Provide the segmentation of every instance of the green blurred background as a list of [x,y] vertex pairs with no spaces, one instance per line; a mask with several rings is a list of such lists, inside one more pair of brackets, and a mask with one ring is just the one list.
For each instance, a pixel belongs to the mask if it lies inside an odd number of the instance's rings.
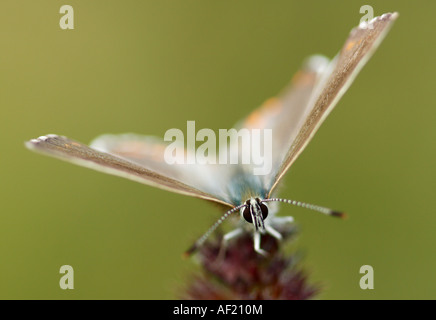
[[[435,298],[435,168],[436,110],[434,102],[436,1],[194,1],[11,1],[2,0],[0,7],[1,52],[0,57],[0,98],[2,147],[0,173],[0,299],[171,299],[196,267],[193,261],[181,259],[181,254],[221,213],[204,201],[170,193],[38,155],[25,149],[23,141],[50,133],[62,134],[86,143],[99,134],[132,132],[162,136],[168,128],[186,128],[186,120],[195,120],[198,128],[228,128],[286,85],[307,55],[319,53],[332,57],[338,52],[352,27],[359,23],[361,5],[373,5],[375,15],[398,10],[400,17],[379,49],[287,175],[280,196],[346,210],[351,218],[342,222],[289,206],[282,206],[281,215],[294,215],[302,230],[294,248],[304,253],[303,263],[312,281],[326,285],[320,299],[402,299]],[[72,5],[75,13],[75,30],[60,30],[59,10],[62,4]],[[360,290],[359,267],[368,264],[375,268],[375,290]],[[73,266],[75,273],[75,290],[61,290],[59,268],[67,264]]]

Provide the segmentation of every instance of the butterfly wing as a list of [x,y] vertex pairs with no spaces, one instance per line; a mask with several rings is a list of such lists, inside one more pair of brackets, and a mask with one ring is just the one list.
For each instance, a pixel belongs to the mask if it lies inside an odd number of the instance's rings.
[[183,153],[174,155],[176,158],[181,156],[181,163],[168,164],[165,158],[165,151],[169,144],[161,139],[156,137],[131,134],[109,134],[102,135],[93,140],[90,145],[91,148],[117,156],[167,177],[184,183],[198,190],[205,192],[222,201],[230,203],[227,191],[225,190],[225,186],[228,181],[229,169],[224,166],[211,164],[187,164],[186,160],[190,155],[190,151],[182,147]]
[[363,23],[352,30],[342,49],[325,71],[315,88],[307,106],[308,112],[307,116],[298,128],[298,133],[287,151],[282,164],[278,172],[274,178],[274,182],[271,188],[269,196],[287,171],[304,149],[312,138],[322,123],[349,87],[361,69],[369,59],[381,42],[398,16],[398,13],[388,13],[375,18],[368,23]]
[[[155,187],[178,193],[208,200],[223,205],[232,207],[233,206],[218,196],[210,194],[189,184],[192,179],[187,179],[188,182],[180,180],[176,169],[172,170],[171,166],[165,163],[160,168],[158,165],[152,166],[147,166],[147,163],[135,162],[131,160],[139,154],[133,154],[123,157],[105,152],[100,151],[68,138],[56,135],[47,135],[26,142],[26,146],[32,150],[64,160],[79,165],[110,174],[122,177]],[[136,152],[146,152],[146,157],[150,158],[150,165],[154,161],[159,162],[162,145],[150,142],[144,142],[145,151],[140,147]],[[100,147],[102,140],[108,140],[108,137],[100,139]],[[132,153],[136,150],[130,149]],[[135,148],[139,147],[136,143]]]
[[272,146],[270,155],[265,157],[266,162],[269,158],[271,170],[268,174],[257,178],[266,191],[265,197],[269,198],[284,175],[306,146],[327,116],[351,84],[357,74],[370,57],[382,40],[398,15],[397,13],[389,13],[373,19],[369,24],[363,24],[352,30],[340,53],[331,61],[324,57],[318,55],[310,57],[304,64],[302,69],[296,73],[290,84],[278,97],[269,99],[258,109],[253,112],[245,119],[237,125],[238,128],[257,129],[272,129]]
[[[288,86],[278,97],[270,98],[259,108],[254,111],[245,119],[235,126],[238,128],[255,129],[270,129],[272,134],[272,141],[267,141],[266,144],[272,144],[269,155],[264,149],[264,161],[271,161],[264,166],[271,168],[270,172],[257,178],[260,184],[265,187],[265,198],[271,188],[280,167],[283,162],[287,151],[298,134],[299,129],[310,111],[307,107],[310,99],[313,94],[315,87],[329,65],[330,60],[323,56],[315,55],[308,58],[303,65],[302,69],[296,73]],[[263,146],[265,137],[261,135],[260,145]],[[250,152],[250,150],[240,150],[240,154]],[[252,174],[248,169],[252,169],[251,165],[245,170],[248,174]]]

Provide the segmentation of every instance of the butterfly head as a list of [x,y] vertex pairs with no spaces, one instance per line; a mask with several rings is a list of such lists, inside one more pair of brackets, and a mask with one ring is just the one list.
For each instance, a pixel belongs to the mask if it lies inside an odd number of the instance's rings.
[[[343,212],[337,211],[324,207],[288,199],[274,198],[261,199],[257,197],[251,197],[240,205],[234,207],[226,212],[209,228],[207,232],[192,245],[184,254],[188,256],[197,250],[206,240],[216,228],[218,228],[225,219],[234,213],[239,211],[242,219],[249,223],[254,224],[254,247],[255,251],[264,255],[267,253],[260,248],[260,236],[263,234],[268,233],[279,240],[281,239],[280,233],[271,226],[280,224],[293,222],[293,217],[274,217],[274,210],[271,211],[271,223],[265,224],[265,220],[267,219],[269,213],[268,202],[280,202],[285,203],[319,212],[326,215],[335,217],[346,218],[346,214]],[[239,228],[229,233],[229,235],[237,235],[243,230]]]
[[241,215],[245,220],[246,222],[254,224],[256,231],[261,231],[259,232],[264,233],[265,229],[265,224],[264,222],[268,215],[268,208],[266,204],[262,202],[259,198],[250,198],[245,202],[245,206],[241,208]]

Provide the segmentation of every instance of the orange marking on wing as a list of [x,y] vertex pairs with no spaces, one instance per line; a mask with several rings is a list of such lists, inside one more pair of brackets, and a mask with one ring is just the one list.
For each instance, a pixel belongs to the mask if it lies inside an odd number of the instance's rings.
[[114,149],[113,152],[121,156],[135,159],[140,159],[146,157],[156,162],[162,162],[166,146],[158,144],[153,145],[153,144],[146,146],[141,142],[133,141],[129,142],[125,142],[119,145],[118,148]]
[[261,108],[256,110],[250,114],[247,118],[245,122],[245,127],[257,128],[261,129],[266,126],[266,119],[274,115],[276,115],[281,111],[282,107],[281,101],[274,97],[265,101]]
[[347,51],[349,51],[353,49],[357,46],[362,42],[362,39],[357,40],[359,41],[349,41],[346,46],[345,49]]
[[355,41],[349,41],[348,45],[347,43],[345,50],[346,48],[346,51],[348,51],[352,49],[356,43]]
[[262,112],[265,114],[272,115],[276,115],[280,113],[283,107],[281,100],[277,98],[274,97],[269,99],[263,104],[262,108]]
[[261,114],[260,110],[256,110],[252,112],[247,118],[244,125],[246,127],[251,127],[253,126],[261,120]]
[[163,156],[165,152],[166,146],[159,145],[155,145],[152,150],[152,159],[157,162],[163,161]]
[[291,81],[292,84],[304,85],[308,85],[312,84],[315,78],[315,76],[313,72],[309,72],[301,70],[294,75]]
[[120,155],[132,158],[140,158],[142,157],[144,152],[142,143],[133,141],[129,142],[127,142],[120,144],[118,148],[114,150],[114,152]]

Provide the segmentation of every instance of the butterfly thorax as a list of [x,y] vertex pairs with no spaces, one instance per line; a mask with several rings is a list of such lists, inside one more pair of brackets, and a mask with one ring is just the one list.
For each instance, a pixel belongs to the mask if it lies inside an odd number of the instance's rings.
[[265,185],[264,181],[262,176],[257,176],[249,174],[240,169],[233,173],[231,178],[231,182],[227,186],[227,194],[229,195],[231,203],[236,206],[242,204],[248,200],[257,198],[264,199],[267,195],[269,190]]

